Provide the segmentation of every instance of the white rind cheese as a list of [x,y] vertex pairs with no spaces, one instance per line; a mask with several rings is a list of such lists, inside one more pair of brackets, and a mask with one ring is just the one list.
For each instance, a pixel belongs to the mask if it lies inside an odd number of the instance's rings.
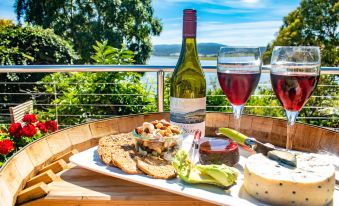
[[332,200],[335,186],[335,170],[334,166],[318,155],[314,154],[307,154],[297,154],[297,167],[295,168],[283,166],[277,162],[269,159],[261,154],[256,154],[249,157],[244,168],[244,186],[247,192],[254,197],[265,202],[276,205],[296,205],[300,206],[305,205],[326,205]]

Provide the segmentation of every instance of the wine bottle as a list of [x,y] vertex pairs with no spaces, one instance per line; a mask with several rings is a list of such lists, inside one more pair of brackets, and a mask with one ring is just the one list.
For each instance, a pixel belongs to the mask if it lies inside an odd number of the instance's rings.
[[171,79],[170,98],[170,117],[171,123],[180,126],[186,133],[191,134],[195,133],[199,129],[203,138],[205,131],[206,103],[206,83],[203,71],[200,64],[197,51],[196,42],[196,10],[190,9],[186,9],[183,13],[183,41],[180,56]]

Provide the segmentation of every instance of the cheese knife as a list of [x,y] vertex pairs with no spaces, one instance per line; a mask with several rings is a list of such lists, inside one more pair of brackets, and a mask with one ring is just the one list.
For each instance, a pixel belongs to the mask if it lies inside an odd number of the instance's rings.
[[257,153],[261,153],[271,159],[279,162],[289,166],[296,167],[296,155],[290,152],[277,149],[276,149],[274,145],[267,143],[263,143],[259,141],[253,137],[248,137],[245,135],[235,130],[227,128],[219,128],[216,132],[217,135],[222,135],[227,137],[238,143],[238,144],[246,149],[247,148]]

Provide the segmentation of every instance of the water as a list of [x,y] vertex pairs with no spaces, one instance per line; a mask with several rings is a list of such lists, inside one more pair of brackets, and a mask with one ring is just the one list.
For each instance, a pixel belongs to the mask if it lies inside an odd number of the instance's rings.
[[[151,56],[147,63],[146,64],[148,65],[175,66],[178,60],[178,57],[172,56]],[[218,81],[217,74],[215,73],[205,73],[205,76],[207,84],[207,90],[215,89],[213,88],[215,84],[216,88],[220,88]],[[157,77],[155,72],[147,72],[142,79],[143,84],[144,83],[150,83],[155,85],[151,87],[156,91],[156,81]],[[269,84],[270,86],[270,78],[269,74],[265,73],[266,74],[261,74],[261,77],[259,83],[264,84]],[[216,66],[218,61],[214,60],[200,60],[202,66]]]
[[[177,62],[179,57],[177,56],[154,56],[152,55],[149,60],[148,60],[146,64],[149,65],[154,65],[171,66],[175,66]],[[202,66],[216,66],[217,64],[216,60],[200,60]]]

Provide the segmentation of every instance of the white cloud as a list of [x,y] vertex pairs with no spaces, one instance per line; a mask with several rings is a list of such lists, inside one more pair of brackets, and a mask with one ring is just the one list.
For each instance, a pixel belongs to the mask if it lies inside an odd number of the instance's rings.
[[223,3],[219,5],[227,6],[233,8],[246,8],[251,9],[266,8],[268,6],[266,0],[240,0],[242,1],[236,0],[225,0],[227,1],[223,1]]
[[239,14],[252,12],[250,10],[238,9],[231,9],[233,10],[227,9],[218,9],[210,8],[206,8],[202,10],[205,12],[217,14]]
[[[228,45],[239,46],[266,46],[270,41],[274,39],[274,35],[279,29],[283,21],[257,21],[259,22],[239,23],[232,23],[210,22],[201,22],[198,26],[198,31],[197,40],[199,43],[206,42],[211,42],[220,43]],[[162,34],[158,37],[153,37],[152,40],[153,44],[181,44],[181,36],[182,30],[181,25],[174,25],[171,27],[164,27]]]
[[193,3],[204,4],[204,3],[221,6],[225,6],[233,8],[262,8],[266,7],[266,1],[268,0],[163,0],[167,3]]
[[242,2],[247,3],[256,3],[260,0],[242,0]]

